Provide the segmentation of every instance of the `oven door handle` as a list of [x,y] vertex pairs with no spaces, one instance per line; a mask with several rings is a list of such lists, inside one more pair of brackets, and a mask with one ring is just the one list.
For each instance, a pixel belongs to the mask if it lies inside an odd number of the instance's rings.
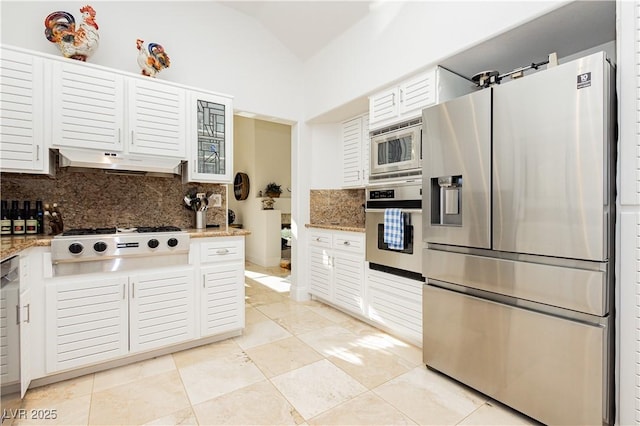
[[[378,213],[383,212],[387,209],[385,208],[369,208],[365,209],[366,214],[367,213],[369,212],[374,213]],[[402,209],[400,210],[404,213],[422,213],[423,209]]]

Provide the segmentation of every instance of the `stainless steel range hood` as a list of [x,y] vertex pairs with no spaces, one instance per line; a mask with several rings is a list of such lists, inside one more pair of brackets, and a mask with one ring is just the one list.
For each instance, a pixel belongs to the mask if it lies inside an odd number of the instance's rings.
[[148,156],[136,154],[128,154],[113,152],[87,150],[68,148],[60,148],[59,153],[60,163],[60,167],[69,167],[103,169],[109,171],[134,172],[131,174],[139,174],[148,173],[168,175],[181,175],[181,160],[174,158],[168,158],[157,156]]

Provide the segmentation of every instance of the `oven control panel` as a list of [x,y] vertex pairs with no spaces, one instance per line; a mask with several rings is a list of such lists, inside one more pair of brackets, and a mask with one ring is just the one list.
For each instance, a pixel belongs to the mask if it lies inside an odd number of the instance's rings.
[[395,190],[393,189],[388,189],[384,190],[371,190],[369,193],[369,199],[373,200],[382,199],[393,199],[395,196]]

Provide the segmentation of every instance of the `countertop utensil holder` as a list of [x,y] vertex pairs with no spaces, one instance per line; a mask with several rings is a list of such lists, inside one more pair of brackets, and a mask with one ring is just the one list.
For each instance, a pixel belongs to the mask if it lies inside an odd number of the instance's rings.
[[198,229],[204,229],[206,226],[206,210],[200,210],[195,212],[195,228]]

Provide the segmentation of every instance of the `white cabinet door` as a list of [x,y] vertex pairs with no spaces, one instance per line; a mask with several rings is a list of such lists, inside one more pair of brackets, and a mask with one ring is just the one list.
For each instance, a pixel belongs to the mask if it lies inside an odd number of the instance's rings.
[[436,68],[431,70],[403,83],[400,87],[399,97],[400,95],[399,112],[400,115],[406,115],[408,119],[411,112],[416,116],[421,115],[421,110],[425,107],[430,105],[436,102],[436,92],[435,88],[436,74]]
[[111,72],[76,64],[71,61],[52,61],[52,147],[62,146],[95,149],[110,151],[122,151],[126,133],[124,121],[125,114],[124,95],[124,76]]
[[128,350],[128,301],[126,277],[104,278],[93,276],[69,279],[55,278],[45,285],[46,311],[46,368],[48,373],[108,360],[126,354]]
[[369,269],[367,280],[368,316],[370,320],[380,324],[385,328],[419,345],[422,343],[422,282],[401,277]]
[[49,162],[45,160],[47,148],[44,142],[44,83],[43,60],[32,55],[2,48],[0,64],[0,137],[2,141],[0,145],[0,170],[10,172],[48,173]]
[[156,348],[193,339],[195,335],[195,293],[192,267],[185,267],[177,270],[171,269],[158,272],[133,275],[129,277],[130,308],[130,352],[136,352]]
[[396,118],[398,114],[398,100],[399,96],[398,91],[398,87],[393,87],[393,88],[380,92],[371,96],[369,100],[369,104],[370,124],[379,123],[391,119]]
[[310,249],[309,293],[327,301],[331,301],[333,294],[333,283],[332,251],[325,248],[316,246],[311,246]]
[[334,296],[334,303],[339,306],[360,315],[364,315],[364,259],[360,256],[346,254],[336,251],[334,257],[334,279],[335,283]]
[[230,262],[220,263],[200,268],[201,278],[201,333],[202,337],[238,330],[244,327],[244,262]]
[[187,136],[188,158],[187,173],[183,173],[183,179],[189,182],[202,182],[231,183],[233,171],[233,113],[232,98],[204,93],[192,92],[189,94]]
[[369,122],[369,115],[362,116],[362,143],[361,147],[362,155],[362,163],[363,173],[362,186],[366,186],[369,182],[370,166],[370,149]]
[[27,289],[21,293],[20,298],[21,309],[20,320],[20,369],[21,397],[24,397],[31,381],[31,363],[30,359],[31,353],[31,289]]
[[152,80],[143,80],[130,77],[127,81],[129,96],[129,114],[128,129],[129,151],[133,153],[141,153],[162,156],[186,158],[186,113],[185,90],[180,88]]
[[343,187],[357,187],[362,185],[364,170],[362,164],[362,138],[363,134],[362,125],[362,119],[359,117],[343,123],[342,128],[343,165]]

